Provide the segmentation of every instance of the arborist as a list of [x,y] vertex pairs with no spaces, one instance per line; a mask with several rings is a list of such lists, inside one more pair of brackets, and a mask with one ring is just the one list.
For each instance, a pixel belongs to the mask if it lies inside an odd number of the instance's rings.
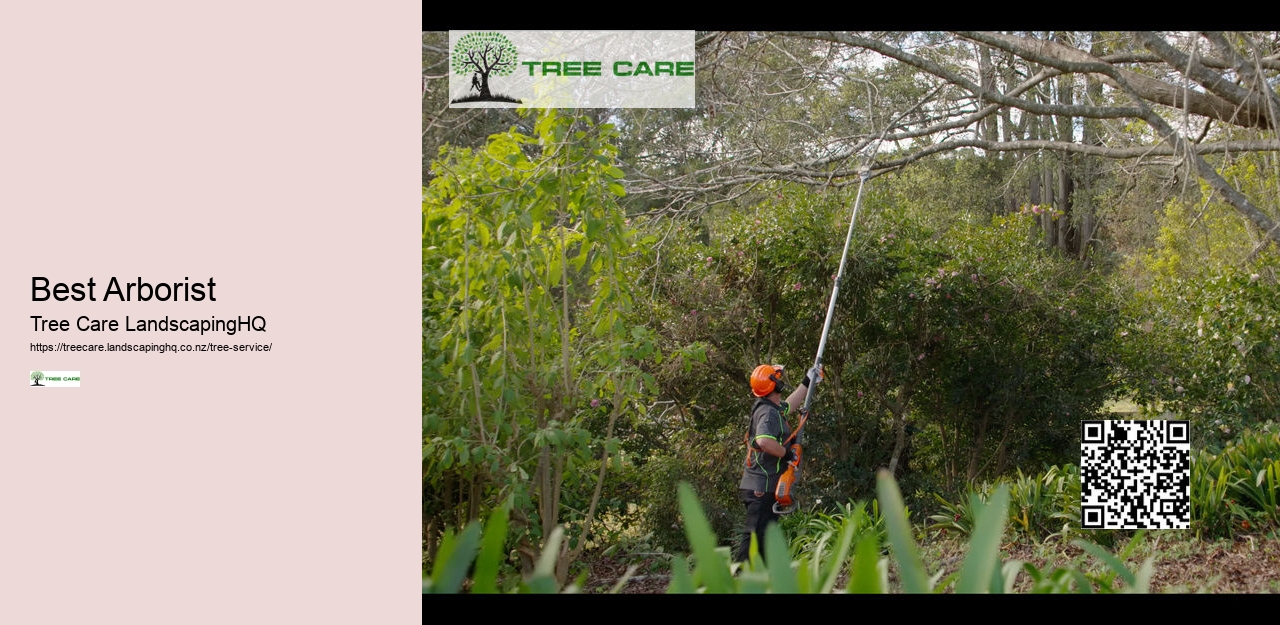
[[[814,364],[800,385],[782,402],[782,395],[788,390],[784,382],[784,368],[779,365],[760,365],[750,375],[751,392],[758,398],[753,406],[746,436],[747,455],[739,488],[741,497],[747,511],[743,535],[734,552],[734,560],[741,563],[749,558],[751,538],[754,534],[763,559],[765,528],[781,515],[794,511],[797,506],[793,489],[799,478],[802,459],[801,432],[808,418],[813,395],[810,391],[821,380],[823,356],[830,330],[865,184],[870,176],[870,166],[864,165],[859,169],[860,181],[838,269],[835,276]],[[798,406],[798,422],[793,432],[785,418],[792,406]],[[885,137],[883,131],[875,148]]]
[[740,497],[746,508],[746,519],[743,532],[733,555],[735,562],[746,561],[749,556],[751,539],[754,534],[763,559],[765,528],[779,518],[777,491],[780,478],[793,463],[798,463],[799,446],[791,444],[792,430],[786,418],[791,407],[804,404],[810,388],[821,379],[821,366],[815,365],[802,381],[783,401],[783,396],[789,389],[785,382],[784,366],[763,364],[754,369],[750,376],[750,384],[753,395],[757,398],[753,406],[746,440],[748,449],[740,484]]

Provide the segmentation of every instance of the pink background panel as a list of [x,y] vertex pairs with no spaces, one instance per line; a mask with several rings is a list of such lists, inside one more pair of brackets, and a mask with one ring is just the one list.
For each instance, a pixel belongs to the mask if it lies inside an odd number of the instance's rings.
[[[420,623],[420,9],[407,3],[224,2],[211,5],[136,0],[120,3],[11,3],[0,25],[0,312],[0,623]],[[97,281],[99,299],[112,275],[123,281],[216,281],[216,302],[32,302],[32,276],[63,282]],[[266,333],[34,333],[29,315],[70,319],[266,317]],[[34,353],[30,342],[273,343],[271,353]],[[28,389],[28,370],[81,370],[81,388]]]

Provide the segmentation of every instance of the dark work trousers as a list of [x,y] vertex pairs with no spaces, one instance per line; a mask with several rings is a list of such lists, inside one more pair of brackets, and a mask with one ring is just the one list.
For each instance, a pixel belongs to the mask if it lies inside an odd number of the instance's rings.
[[742,489],[740,493],[740,497],[746,508],[746,520],[741,537],[733,555],[735,562],[743,562],[749,559],[751,536],[755,535],[762,561],[764,557],[764,541],[766,526],[778,520],[779,516],[772,510],[776,500],[775,494],[771,491],[757,495],[754,491]]

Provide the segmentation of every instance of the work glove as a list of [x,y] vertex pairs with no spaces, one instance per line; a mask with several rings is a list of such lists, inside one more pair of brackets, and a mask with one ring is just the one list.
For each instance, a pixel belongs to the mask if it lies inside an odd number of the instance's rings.
[[808,389],[813,389],[820,381],[821,383],[824,374],[821,365],[816,365],[807,372],[803,382]]
[[795,446],[791,445],[786,448],[786,452],[780,459],[784,465],[788,465],[791,462],[796,459],[795,450]]

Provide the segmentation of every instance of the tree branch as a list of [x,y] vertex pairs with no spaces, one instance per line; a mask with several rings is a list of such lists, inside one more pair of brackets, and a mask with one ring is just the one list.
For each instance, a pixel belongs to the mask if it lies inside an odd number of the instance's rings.
[[[1186,110],[1194,114],[1214,118],[1237,125],[1264,128],[1269,128],[1267,119],[1255,115],[1238,115],[1234,104],[1218,96],[1187,90],[1141,74],[1116,67],[1083,51],[1059,43],[991,32],[962,32],[957,34],[968,39],[993,46],[1032,61],[1069,72],[1100,74],[1104,82],[1118,88],[1121,79],[1128,85],[1132,95],[1140,100]],[[1122,116],[1141,117],[1141,112],[1130,110]]]

